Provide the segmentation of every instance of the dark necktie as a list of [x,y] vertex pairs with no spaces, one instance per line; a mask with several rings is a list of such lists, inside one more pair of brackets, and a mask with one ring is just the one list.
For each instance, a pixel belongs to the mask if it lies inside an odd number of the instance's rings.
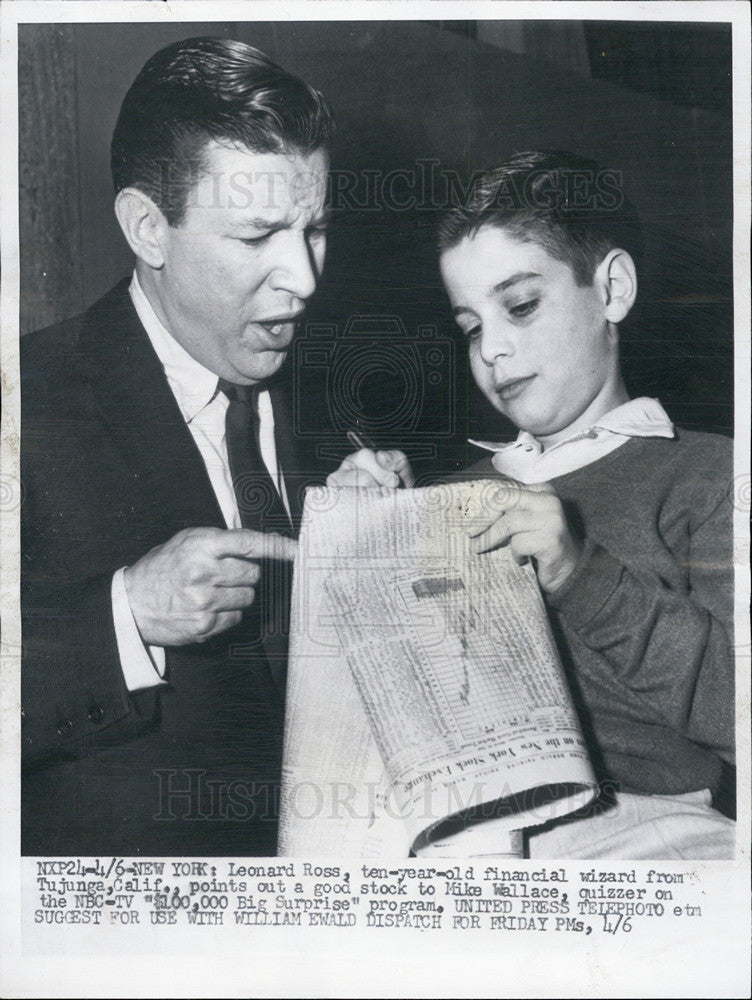
[[258,444],[259,424],[257,413],[258,387],[238,385],[219,379],[218,388],[229,400],[226,416],[226,441],[230,470],[242,526],[260,531],[291,534],[290,522],[282,500],[262,460]]
[[[293,535],[291,524],[282,500],[262,460],[259,447],[259,423],[257,411],[258,387],[237,385],[219,378],[218,389],[225,394],[229,402],[226,414],[226,442],[229,465],[242,526],[253,530]],[[246,615],[247,627],[254,631],[253,621],[257,626],[272,676],[279,689],[284,692],[289,625],[289,606],[291,586],[291,563],[272,560],[261,560],[261,580],[256,588],[256,599]],[[242,653],[240,645],[235,652]]]

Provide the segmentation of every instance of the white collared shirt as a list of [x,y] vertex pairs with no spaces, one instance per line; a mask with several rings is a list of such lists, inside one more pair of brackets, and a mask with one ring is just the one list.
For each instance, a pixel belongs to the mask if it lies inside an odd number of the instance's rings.
[[[211,485],[228,528],[242,528],[228,460],[225,433],[226,412],[229,402],[224,394],[217,391],[218,377],[193,358],[170,334],[153,309],[134,272],[129,291],[138,316],[162,365],[169,385],[203,460]],[[113,611],[119,653],[127,687],[132,691],[162,683],[165,667],[164,648],[143,645],[131,611],[124,582],[124,568],[113,576],[112,593]],[[290,517],[290,510],[284,482],[277,461],[274,434],[274,417],[269,391],[263,390],[258,393],[259,445],[262,459]]]
[[654,437],[673,438],[675,434],[673,424],[657,399],[641,397],[623,404],[610,411],[588,428],[558,442],[545,450],[539,441],[526,431],[520,431],[515,441],[501,444],[471,439],[470,443],[493,452],[492,464],[497,471],[524,484],[543,483],[586,466],[619,447],[632,437]]

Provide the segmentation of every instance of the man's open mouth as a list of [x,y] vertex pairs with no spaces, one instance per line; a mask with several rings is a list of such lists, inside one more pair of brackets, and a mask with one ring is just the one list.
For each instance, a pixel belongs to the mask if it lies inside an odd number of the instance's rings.
[[254,321],[254,325],[261,327],[272,340],[281,339],[289,341],[292,330],[302,314],[298,313],[284,317],[276,317],[268,319]]

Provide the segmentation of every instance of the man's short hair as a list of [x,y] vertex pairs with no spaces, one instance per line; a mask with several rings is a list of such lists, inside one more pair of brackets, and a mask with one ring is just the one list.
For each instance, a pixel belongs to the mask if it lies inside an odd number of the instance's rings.
[[517,154],[506,161],[473,177],[465,203],[451,208],[439,219],[438,246],[440,254],[487,226],[499,228],[520,241],[535,243],[572,269],[577,285],[591,285],[596,269],[608,252],[616,247],[627,250],[639,264],[643,245],[637,212],[624,195],[620,171],[601,167],[594,161],[566,152],[544,152],[532,151]]
[[149,196],[160,208],[170,224],[177,227],[184,218],[189,193],[206,168],[205,149],[210,140],[241,147],[256,153],[308,153],[330,146],[334,129],[332,114],[323,96],[302,80],[286,72],[259,50],[240,41],[208,37],[182,40],[157,52],[144,66],[125,96],[113,135],[111,150],[111,168],[116,191],[133,186]]

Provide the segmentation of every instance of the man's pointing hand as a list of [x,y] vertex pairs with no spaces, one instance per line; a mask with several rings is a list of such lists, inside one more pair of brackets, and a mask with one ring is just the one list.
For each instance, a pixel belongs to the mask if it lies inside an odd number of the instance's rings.
[[288,537],[245,529],[191,528],[179,532],[163,544],[152,549],[124,572],[125,584],[132,612],[143,641],[149,645],[176,646],[205,641],[240,622],[243,610],[253,603],[260,574],[259,561],[266,559],[294,560],[297,543]]

